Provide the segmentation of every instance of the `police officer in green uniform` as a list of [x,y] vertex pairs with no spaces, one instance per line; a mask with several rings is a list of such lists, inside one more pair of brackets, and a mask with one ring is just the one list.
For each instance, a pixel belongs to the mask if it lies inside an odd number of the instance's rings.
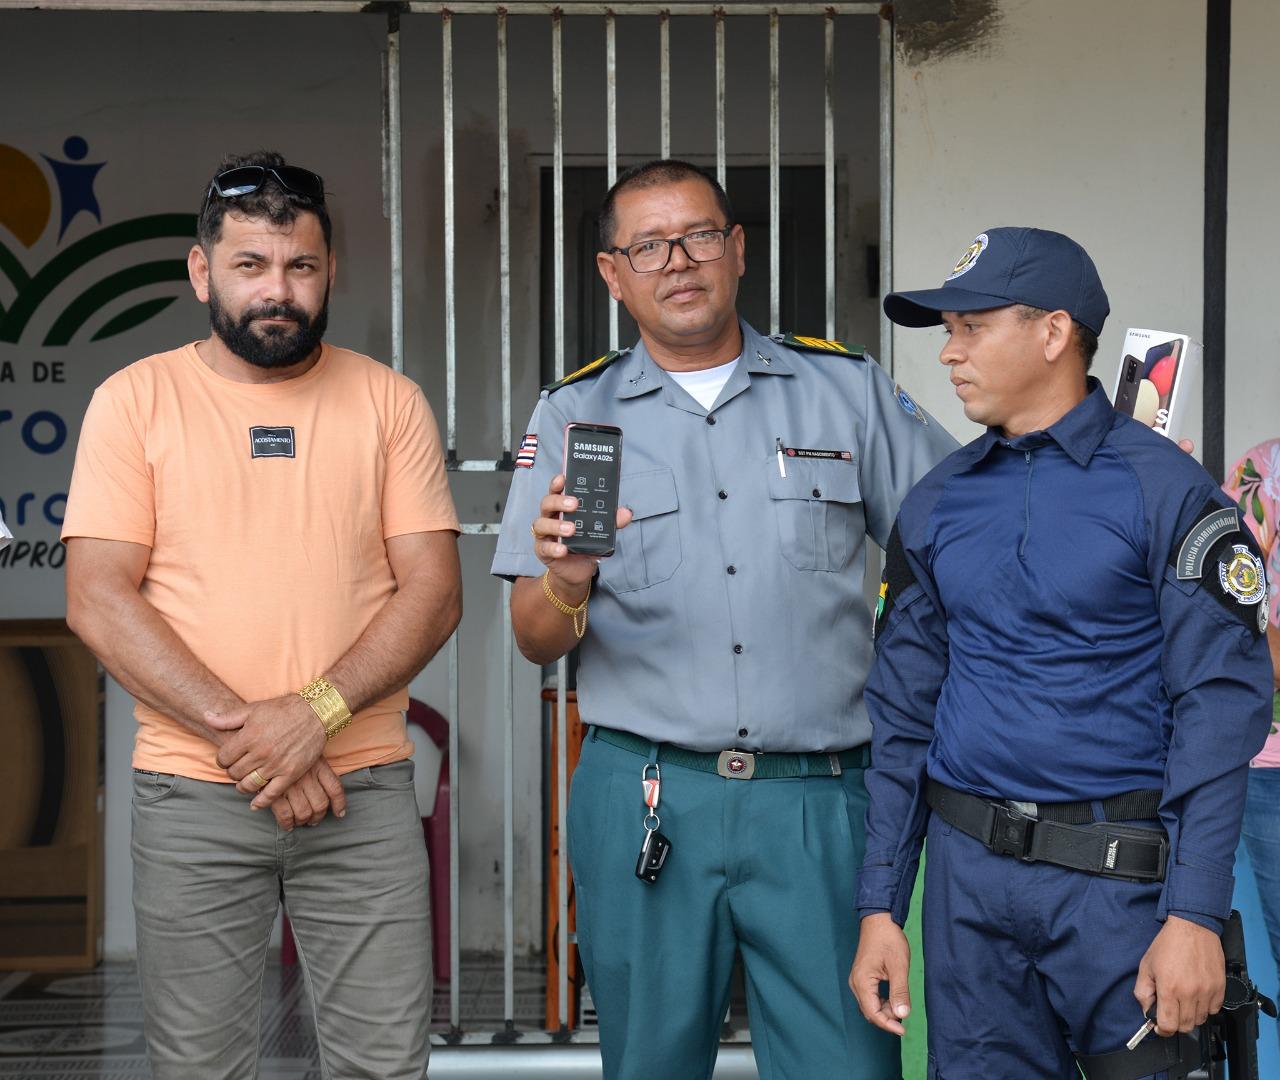
[[[606,1078],[711,1077],[737,950],[744,959],[753,1048],[763,1080],[885,1080],[901,1076],[897,1040],[863,1021],[844,982],[857,945],[856,880],[864,849],[869,724],[862,696],[870,659],[870,614],[863,595],[865,536],[885,546],[900,503],[915,481],[957,446],[861,349],[808,337],[763,337],[736,316],[735,302],[745,240],[720,185],[687,163],[659,160],[620,176],[601,207],[599,272],[639,325],[640,341],[543,390],[518,458],[492,571],[513,581],[512,616],[519,648],[534,663],[551,663],[579,644],[578,703],[590,730],[571,788],[568,843],[576,886],[578,946],[598,1013]],[[570,421],[612,423],[624,429],[616,554],[602,559],[569,553],[562,540],[575,526],[557,515],[578,505],[563,494],[560,447]],[[671,846],[656,881],[641,881],[635,869],[652,807]]]

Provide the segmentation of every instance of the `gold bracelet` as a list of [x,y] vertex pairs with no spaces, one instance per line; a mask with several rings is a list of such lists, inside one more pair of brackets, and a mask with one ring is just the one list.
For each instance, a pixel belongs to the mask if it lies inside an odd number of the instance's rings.
[[553,606],[562,613],[572,619],[574,632],[579,640],[584,636],[587,625],[587,609],[590,596],[590,591],[581,603],[575,607],[568,604],[554,594],[550,584],[548,568],[542,577],[541,581],[543,593]]
[[324,728],[326,740],[331,739],[352,722],[353,716],[344,699],[328,680],[321,676],[305,686],[297,692],[315,713]]

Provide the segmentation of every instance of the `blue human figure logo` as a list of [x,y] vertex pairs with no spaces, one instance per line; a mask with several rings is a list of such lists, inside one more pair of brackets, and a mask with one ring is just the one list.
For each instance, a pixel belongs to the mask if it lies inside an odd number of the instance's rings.
[[[181,296],[181,287],[171,295],[155,295],[123,307],[116,302],[135,290],[163,283],[185,285],[188,279],[185,252],[197,230],[195,213],[149,213],[103,226],[103,215],[94,186],[106,162],[88,162],[90,148],[86,138],[74,134],[63,141],[61,156],[33,153],[0,142],[0,284],[5,285],[0,300],[0,344],[18,344],[49,303],[65,302],[60,313],[51,312],[43,341],[45,347],[66,346],[86,327],[94,342],[122,334],[154,317]],[[55,180],[61,209],[56,252],[32,272],[9,247],[10,237],[30,251],[51,231]],[[182,241],[167,258],[150,258],[143,252],[128,266],[121,263],[124,251],[144,242],[161,239]],[[73,276],[93,272],[92,267],[101,267],[98,280],[69,297],[62,287]],[[65,243],[69,231],[85,211],[98,223],[79,228],[83,234]]]
[[61,221],[58,241],[62,239],[69,224],[82,211],[88,211],[101,224],[101,211],[93,189],[96,178],[105,163],[82,163],[88,152],[88,145],[85,139],[79,136],[71,136],[64,141],[63,151],[69,161],[61,161],[42,154],[52,169],[60,191]]

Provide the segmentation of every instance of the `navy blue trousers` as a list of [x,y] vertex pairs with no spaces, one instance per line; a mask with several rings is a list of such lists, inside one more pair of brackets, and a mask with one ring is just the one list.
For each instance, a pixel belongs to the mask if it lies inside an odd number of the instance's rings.
[[928,828],[923,927],[930,1080],[1079,1080],[1073,1053],[1100,1054],[1122,1049],[1145,1019],[1133,991],[1139,963],[1161,927],[1155,916],[1162,886],[1108,879],[1044,863],[1029,863],[996,854],[933,815]]

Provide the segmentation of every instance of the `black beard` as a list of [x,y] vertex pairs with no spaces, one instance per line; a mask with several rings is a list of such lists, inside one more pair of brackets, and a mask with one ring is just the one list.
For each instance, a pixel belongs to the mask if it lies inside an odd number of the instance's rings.
[[[272,304],[245,310],[238,320],[234,319],[221,304],[216,292],[210,283],[209,294],[210,324],[212,330],[232,353],[249,363],[264,369],[288,368],[302,362],[320,346],[327,324],[329,292],[327,287],[321,307],[313,318],[296,306],[286,303]],[[252,327],[253,320],[262,318],[288,318],[296,323],[295,329],[273,325],[256,332]]]

